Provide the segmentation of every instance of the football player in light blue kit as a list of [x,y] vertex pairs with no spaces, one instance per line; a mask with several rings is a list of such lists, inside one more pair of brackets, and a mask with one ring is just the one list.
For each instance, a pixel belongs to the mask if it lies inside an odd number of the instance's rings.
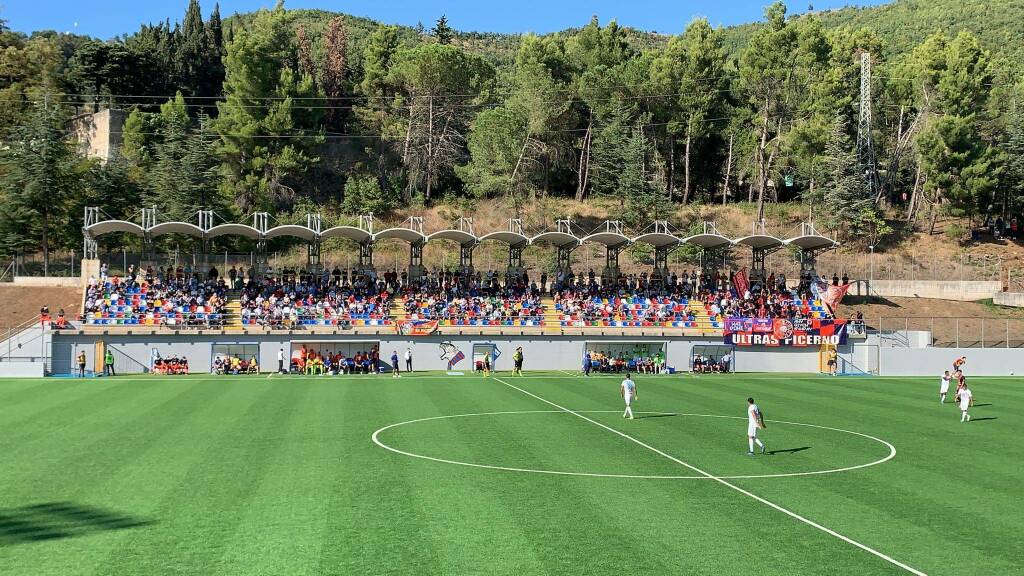
[[626,377],[622,382],[620,388],[620,393],[625,403],[625,411],[623,415],[624,418],[634,419],[633,413],[631,409],[631,402],[637,398],[637,388],[635,382],[631,380],[631,375],[627,373]]

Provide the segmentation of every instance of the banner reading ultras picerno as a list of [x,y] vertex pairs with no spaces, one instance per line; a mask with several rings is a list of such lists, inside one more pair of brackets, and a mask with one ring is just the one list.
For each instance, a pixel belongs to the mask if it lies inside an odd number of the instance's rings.
[[847,325],[845,320],[837,319],[801,319],[741,318],[728,318],[725,323],[724,336],[725,343],[737,346],[816,347],[824,344],[843,345],[847,343]]

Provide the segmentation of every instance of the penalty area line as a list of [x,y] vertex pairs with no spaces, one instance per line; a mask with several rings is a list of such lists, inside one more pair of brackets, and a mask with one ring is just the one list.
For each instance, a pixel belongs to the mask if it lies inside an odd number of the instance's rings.
[[510,383],[506,382],[499,378],[493,378],[498,382],[531,397],[611,432],[638,445],[689,469],[696,473],[753,499],[769,507],[871,554],[916,576],[927,576],[927,574],[895,559],[879,551],[856,541],[837,532],[740,487],[726,480],[713,475],[619,430],[611,427]]

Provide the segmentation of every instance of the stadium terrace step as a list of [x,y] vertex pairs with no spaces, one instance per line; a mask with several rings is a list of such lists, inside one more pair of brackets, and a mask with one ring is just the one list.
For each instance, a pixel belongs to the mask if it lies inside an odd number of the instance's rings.
[[555,304],[554,299],[550,296],[544,296],[540,299],[543,312],[542,326],[545,331],[557,332],[561,332],[561,314],[555,308]]
[[387,314],[396,321],[402,321],[408,318],[405,309],[405,297],[397,297],[392,300]]
[[229,294],[225,307],[225,321],[224,330],[227,332],[243,332],[244,330],[241,319],[241,304],[238,294]]
[[693,314],[696,323],[699,328],[701,333],[709,333],[721,330],[721,326],[712,322],[707,303],[695,300],[690,300],[688,307],[689,311]]

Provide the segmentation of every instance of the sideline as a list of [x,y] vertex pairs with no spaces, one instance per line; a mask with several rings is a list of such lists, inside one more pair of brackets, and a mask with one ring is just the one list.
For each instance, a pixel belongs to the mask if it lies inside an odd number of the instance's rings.
[[897,560],[881,552],[849,538],[837,532],[746,490],[724,479],[717,477],[625,433],[514,385],[508,383],[499,378],[494,378],[494,380],[535,399],[596,425],[687,468],[702,476],[706,477],[810,526],[822,531],[852,545],[911,573],[917,576],[927,576],[927,574]]

